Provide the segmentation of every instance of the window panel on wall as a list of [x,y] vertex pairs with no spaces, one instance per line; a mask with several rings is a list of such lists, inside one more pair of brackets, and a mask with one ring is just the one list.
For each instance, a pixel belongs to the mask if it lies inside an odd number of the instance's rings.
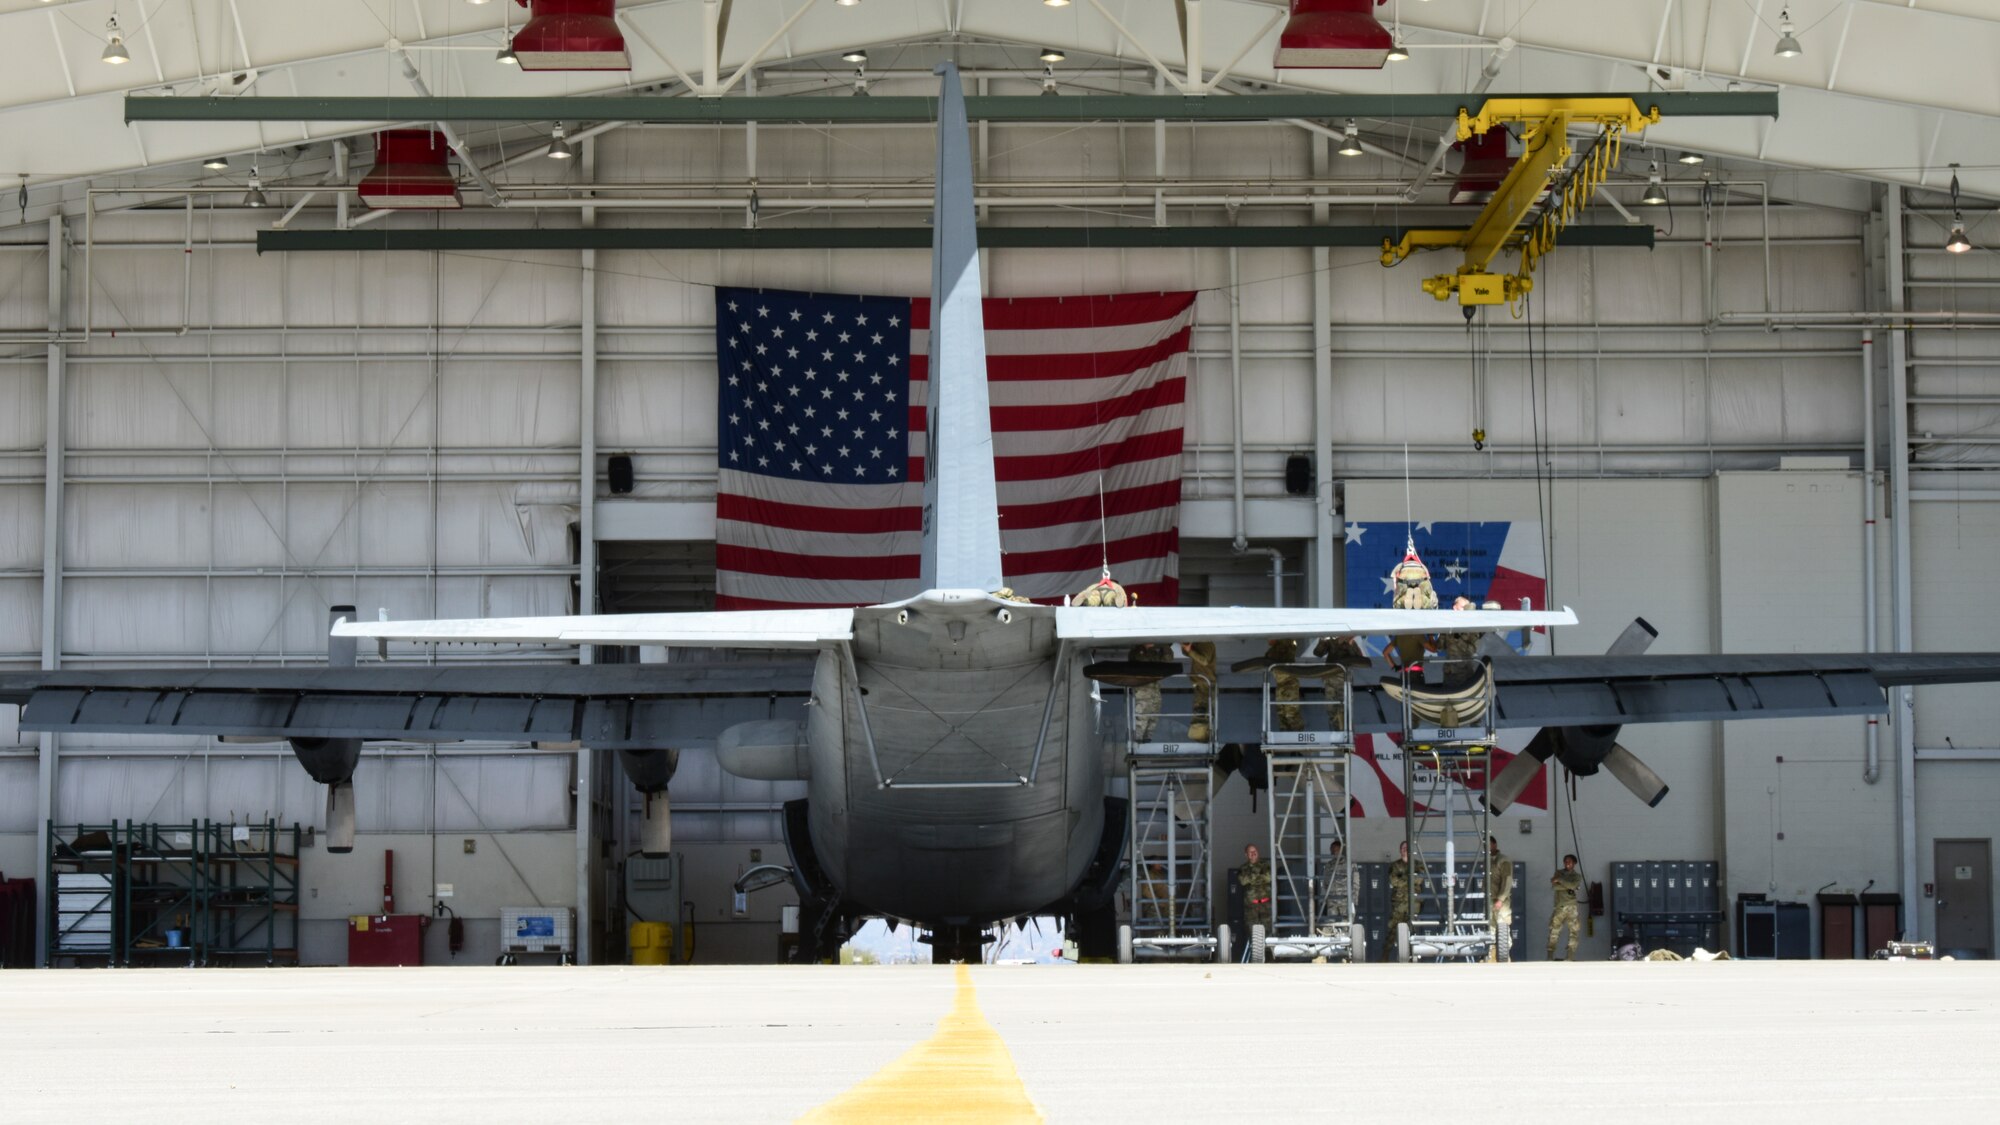
[[[360,255],[362,265],[357,281],[360,297],[360,324],[379,326],[429,326],[432,322],[436,290],[433,255],[425,252],[377,252]],[[288,255],[271,255],[282,258]]]
[[45,417],[45,367],[25,365],[0,365],[0,450],[32,451],[42,448]]
[[[439,264],[441,278],[436,297],[440,323],[445,326],[484,325],[576,325],[580,316],[580,268],[574,251],[514,251],[503,254],[445,254]],[[447,337],[448,350],[478,349],[479,343]],[[433,298],[426,294],[424,308],[430,310]],[[423,275],[430,276],[428,263]]]
[[189,823],[203,816],[204,779],[202,762],[198,757],[158,758],[129,757],[88,758],[65,756],[58,771],[55,818],[59,824],[103,824],[128,820],[144,823]]
[[203,652],[209,627],[209,606],[202,578],[113,578],[72,576],[62,584],[64,653],[100,655]]
[[[447,447],[572,446],[579,440],[578,365],[572,359],[550,362],[483,361],[475,357],[456,356],[444,363],[441,380],[443,407],[440,444]],[[429,442],[429,431],[413,436]]]
[[[37,833],[40,827],[36,822],[38,810],[39,765],[35,759],[26,757],[0,759],[0,833]],[[7,739],[0,737],[0,745],[7,745]]]
[[569,792],[574,763],[572,754],[552,753],[497,756],[453,756],[436,758],[436,823],[440,831],[501,831],[525,829],[562,829],[574,824]]
[[[432,440],[436,402],[433,392],[433,365],[429,359],[403,357],[392,360],[368,360],[361,376],[360,442],[364,447],[427,450]],[[414,346],[405,340],[400,346],[405,349]]]
[[0,482],[0,570],[37,569],[41,564],[43,513],[43,484],[38,477],[32,480]]
[[163,484],[72,484],[65,489],[65,567],[204,567],[210,559],[209,493],[206,484]]
[[1735,360],[1710,381],[1709,419],[1712,439],[1721,443],[1777,439],[1781,436],[1785,407],[1783,361],[1758,359],[1753,361]]
[[[604,327],[668,325],[702,327],[712,325],[713,291],[709,286],[718,272],[722,251],[599,250],[597,259],[600,281],[596,295],[599,324]],[[688,337],[663,334],[627,338],[600,336],[600,355],[620,348],[677,351],[702,345],[700,332]]]
[[308,367],[302,364],[286,382],[283,430],[276,436],[289,449],[340,448],[369,442],[362,434],[361,413],[365,408],[360,400],[359,385],[373,381],[374,376],[358,375],[352,367],[330,364],[315,364]]
[[65,410],[68,450],[77,451],[93,449],[206,449],[209,443],[206,429],[210,415],[209,373],[205,363],[155,361],[143,355],[134,355],[129,363],[72,364],[65,375]]

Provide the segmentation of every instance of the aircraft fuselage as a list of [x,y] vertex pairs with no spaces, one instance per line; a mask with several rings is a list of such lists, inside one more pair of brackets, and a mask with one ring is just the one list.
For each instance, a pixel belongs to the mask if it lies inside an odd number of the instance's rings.
[[1064,897],[1083,879],[1103,830],[1105,784],[1095,706],[1079,660],[1063,660],[1052,611],[1040,606],[998,606],[984,593],[933,592],[899,607],[857,610],[850,660],[838,650],[821,653],[804,733],[810,756],[809,825],[819,862],[844,896],[873,912],[935,925],[974,926],[1035,911]]

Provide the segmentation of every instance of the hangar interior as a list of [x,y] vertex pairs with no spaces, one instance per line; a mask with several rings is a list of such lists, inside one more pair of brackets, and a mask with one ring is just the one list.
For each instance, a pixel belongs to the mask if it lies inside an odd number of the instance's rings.
[[[618,3],[631,72],[527,74],[491,59],[525,15],[509,3],[325,1],[310,22],[273,4],[0,3],[4,151],[25,174],[0,216],[0,669],[311,664],[325,659],[328,605],[401,619],[701,609],[713,604],[717,427],[715,286],[922,296],[931,286],[928,252],[910,247],[531,249],[511,232],[790,231],[918,226],[930,208],[934,131],[922,122],[815,120],[803,101],[935,95],[934,63],[956,60],[972,94],[1063,102],[1125,93],[1220,99],[1276,94],[1777,93],[1777,116],[1669,116],[1635,135],[1577,225],[1651,231],[1652,245],[1560,245],[1525,301],[1462,314],[1420,290],[1428,258],[1385,269],[1373,244],[1315,245],[1300,230],[1466,225],[1446,118],[1363,111],[1351,119],[976,121],[972,129],[982,225],[1074,230],[1070,245],[983,251],[985,293],[999,298],[1196,289],[1182,473],[1180,574],[1189,605],[1340,605],[1350,585],[1343,546],[1420,521],[1513,521],[1542,535],[1549,603],[1577,610],[1554,651],[1595,654],[1637,615],[1659,627],[1658,653],[1982,650],[2000,630],[1992,561],[2000,550],[1999,323],[2000,100],[1978,74],[2000,46],[2000,21],[1983,3],[1793,3],[1803,54],[1776,57],[1772,4],[1409,1],[1389,6],[1410,55],[1379,70],[1274,70],[1270,42],[1285,6],[1242,0],[1057,5],[736,2],[718,35],[712,2]],[[1724,890],[1806,903],[1823,890],[1900,892],[1906,934],[1991,954],[1999,763],[1990,690],[1923,687],[1884,724],[1852,719],[1659,725],[1625,735],[1673,787],[1651,810],[1602,777],[1555,785],[1549,811],[1499,820],[1502,845],[1537,873],[1574,850],[1595,882],[1616,862],[1670,858],[1718,861]],[[582,960],[621,960],[628,916],[620,889],[639,803],[614,754],[566,745],[381,743],[365,749],[353,854],[303,846],[296,951],[304,964],[344,964],[351,917],[377,912],[384,851],[393,851],[400,909],[464,919],[462,948],[430,926],[428,962],[492,963],[504,907],[576,909]],[[324,828],[323,796],[283,745],[155,736],[33,735],[0,707],[0,873],[44,877],[49,824],[274,822]],[[560,119],[576,159],[548,160],[556,115],[459,122],[461,211],[371,211],[354,194],[384,121],[124,120],[127,97],[628,96],[703,102],[719,73],[727,100],[786,99],[792,112],[752,122]],[[680,887],[701,962],[776,960],[788,887],[735,899],[730,884],[757,862],[785,862],[780,806],[798,783],[743,781],[690,748],[671,787]],[[259,248],[270,232],[485,232],[492,240],[467,249]],[[1218,791],[1217,856],[1235,856],[1262,825],[1239,778]],[[1093,236],[1195,228],[1277,232],[1236,245],[1092,245]],[[1400,819],[1356,817],[1356,858],[1390,859]],[[1985,893],[1984,916],[1942,934],[1936,890]],[[1985,841],[1975,875],[1933,869],[1942,841]],[[396,662],[491,660],[490,649],[396,646]],[[104,66],[104,20],[116,13],[132,62]],[[1551,892],[1528,879],[1530,948]],[[521,648],[499,660],[566,660],[570,652]],[[1303,455],[1310,486],[1287,488],[1287,459]],[[630,458],[630,484],[612,489],[611,458]],[[1602,919],[1581,956],[1611,952]],[[1956,221],[1974,249],[1946,251]]]

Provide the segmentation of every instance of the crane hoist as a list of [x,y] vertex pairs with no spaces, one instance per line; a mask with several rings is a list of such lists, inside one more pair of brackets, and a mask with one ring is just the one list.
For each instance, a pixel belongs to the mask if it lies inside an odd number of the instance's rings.
[[[1456,133],[1463,142],[1509,122],[1523,123],[1524,151],[1469,229],[1411,229],[1398,241],[1384,238],[1381,259],[1384,267],[1396,266],[1416,250],[1462,249],[1464,259],[1454,272],[1426,278],[1421,287],[1441,302],[1456,295],[1462,306],[1513,304],[1532,290],[1534,269],[1617,166],[1624,134],[1639,131],[1662,118],[1657,105],[1642,109],[1634,99],[1618,97],[1489,98],[1476,115],[1460,107]],[[1569,168],[1575,152],[1568,134],[1571,125],[1597,124],[1604,131],[1574,169]],[[1513,273],[1496,273],[1492,264],[1504,251],[1520,251],[1519,268]],[[1552,204],[1536,210],[1553,190],[1560,194]]]

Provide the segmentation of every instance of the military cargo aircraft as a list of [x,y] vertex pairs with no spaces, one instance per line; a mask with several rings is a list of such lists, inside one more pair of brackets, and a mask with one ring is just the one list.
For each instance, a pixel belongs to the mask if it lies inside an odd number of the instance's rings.
[[[1108,758],[1123,732],[1104,717],[1088,666],[1097,653],[1147,643],[1515,631],[1573,624],[1572,612],[1058,606],[1027,604],[1005,597],[965,110],[956,69],[943,65],[934,228],[928,473],[923,506],[921,592],[900,601],[854,608],[369,623],[336,606],[326,668],[0,673],[0,703],[21,703],[23,730],[175,733],[286,739],[309,774],[328,786],[329,851],[351,849],[355,826],[352,779],[363,741],[510,740],[616,749],[648,803],[646,852],[670,847],[668,789],[680,749],[712,745],[724,769],[748,778],[804,780],[808,796],[785,809],[793,876],[806,910],[800,947],[809,960],[831,954],[860,918],[879,914],[927,926],[937,958],[976,958],[988,923],[1037,914],[1062,915],[1103,936],[1126,834],[1121,800],[1110,795]],[[1584,774],[1606,765],[1651,803],[1665,787],[1615,742],[1622,723],[1882,713],[1886,686],[2000,679],[2000,655],[1642,656],[1649,627],[1599,657],[1507,657],[1492,660],[1498,725],[1544,728],[1488,798],[1503,807],[1551,756]],[[357,643],[388,642],[632,646],[763,654],[750,662],[471,666],[358,665]],[[1379,685],[1355,683],[1352,727],[1359,732],[1402,730],[1402,708]]]

